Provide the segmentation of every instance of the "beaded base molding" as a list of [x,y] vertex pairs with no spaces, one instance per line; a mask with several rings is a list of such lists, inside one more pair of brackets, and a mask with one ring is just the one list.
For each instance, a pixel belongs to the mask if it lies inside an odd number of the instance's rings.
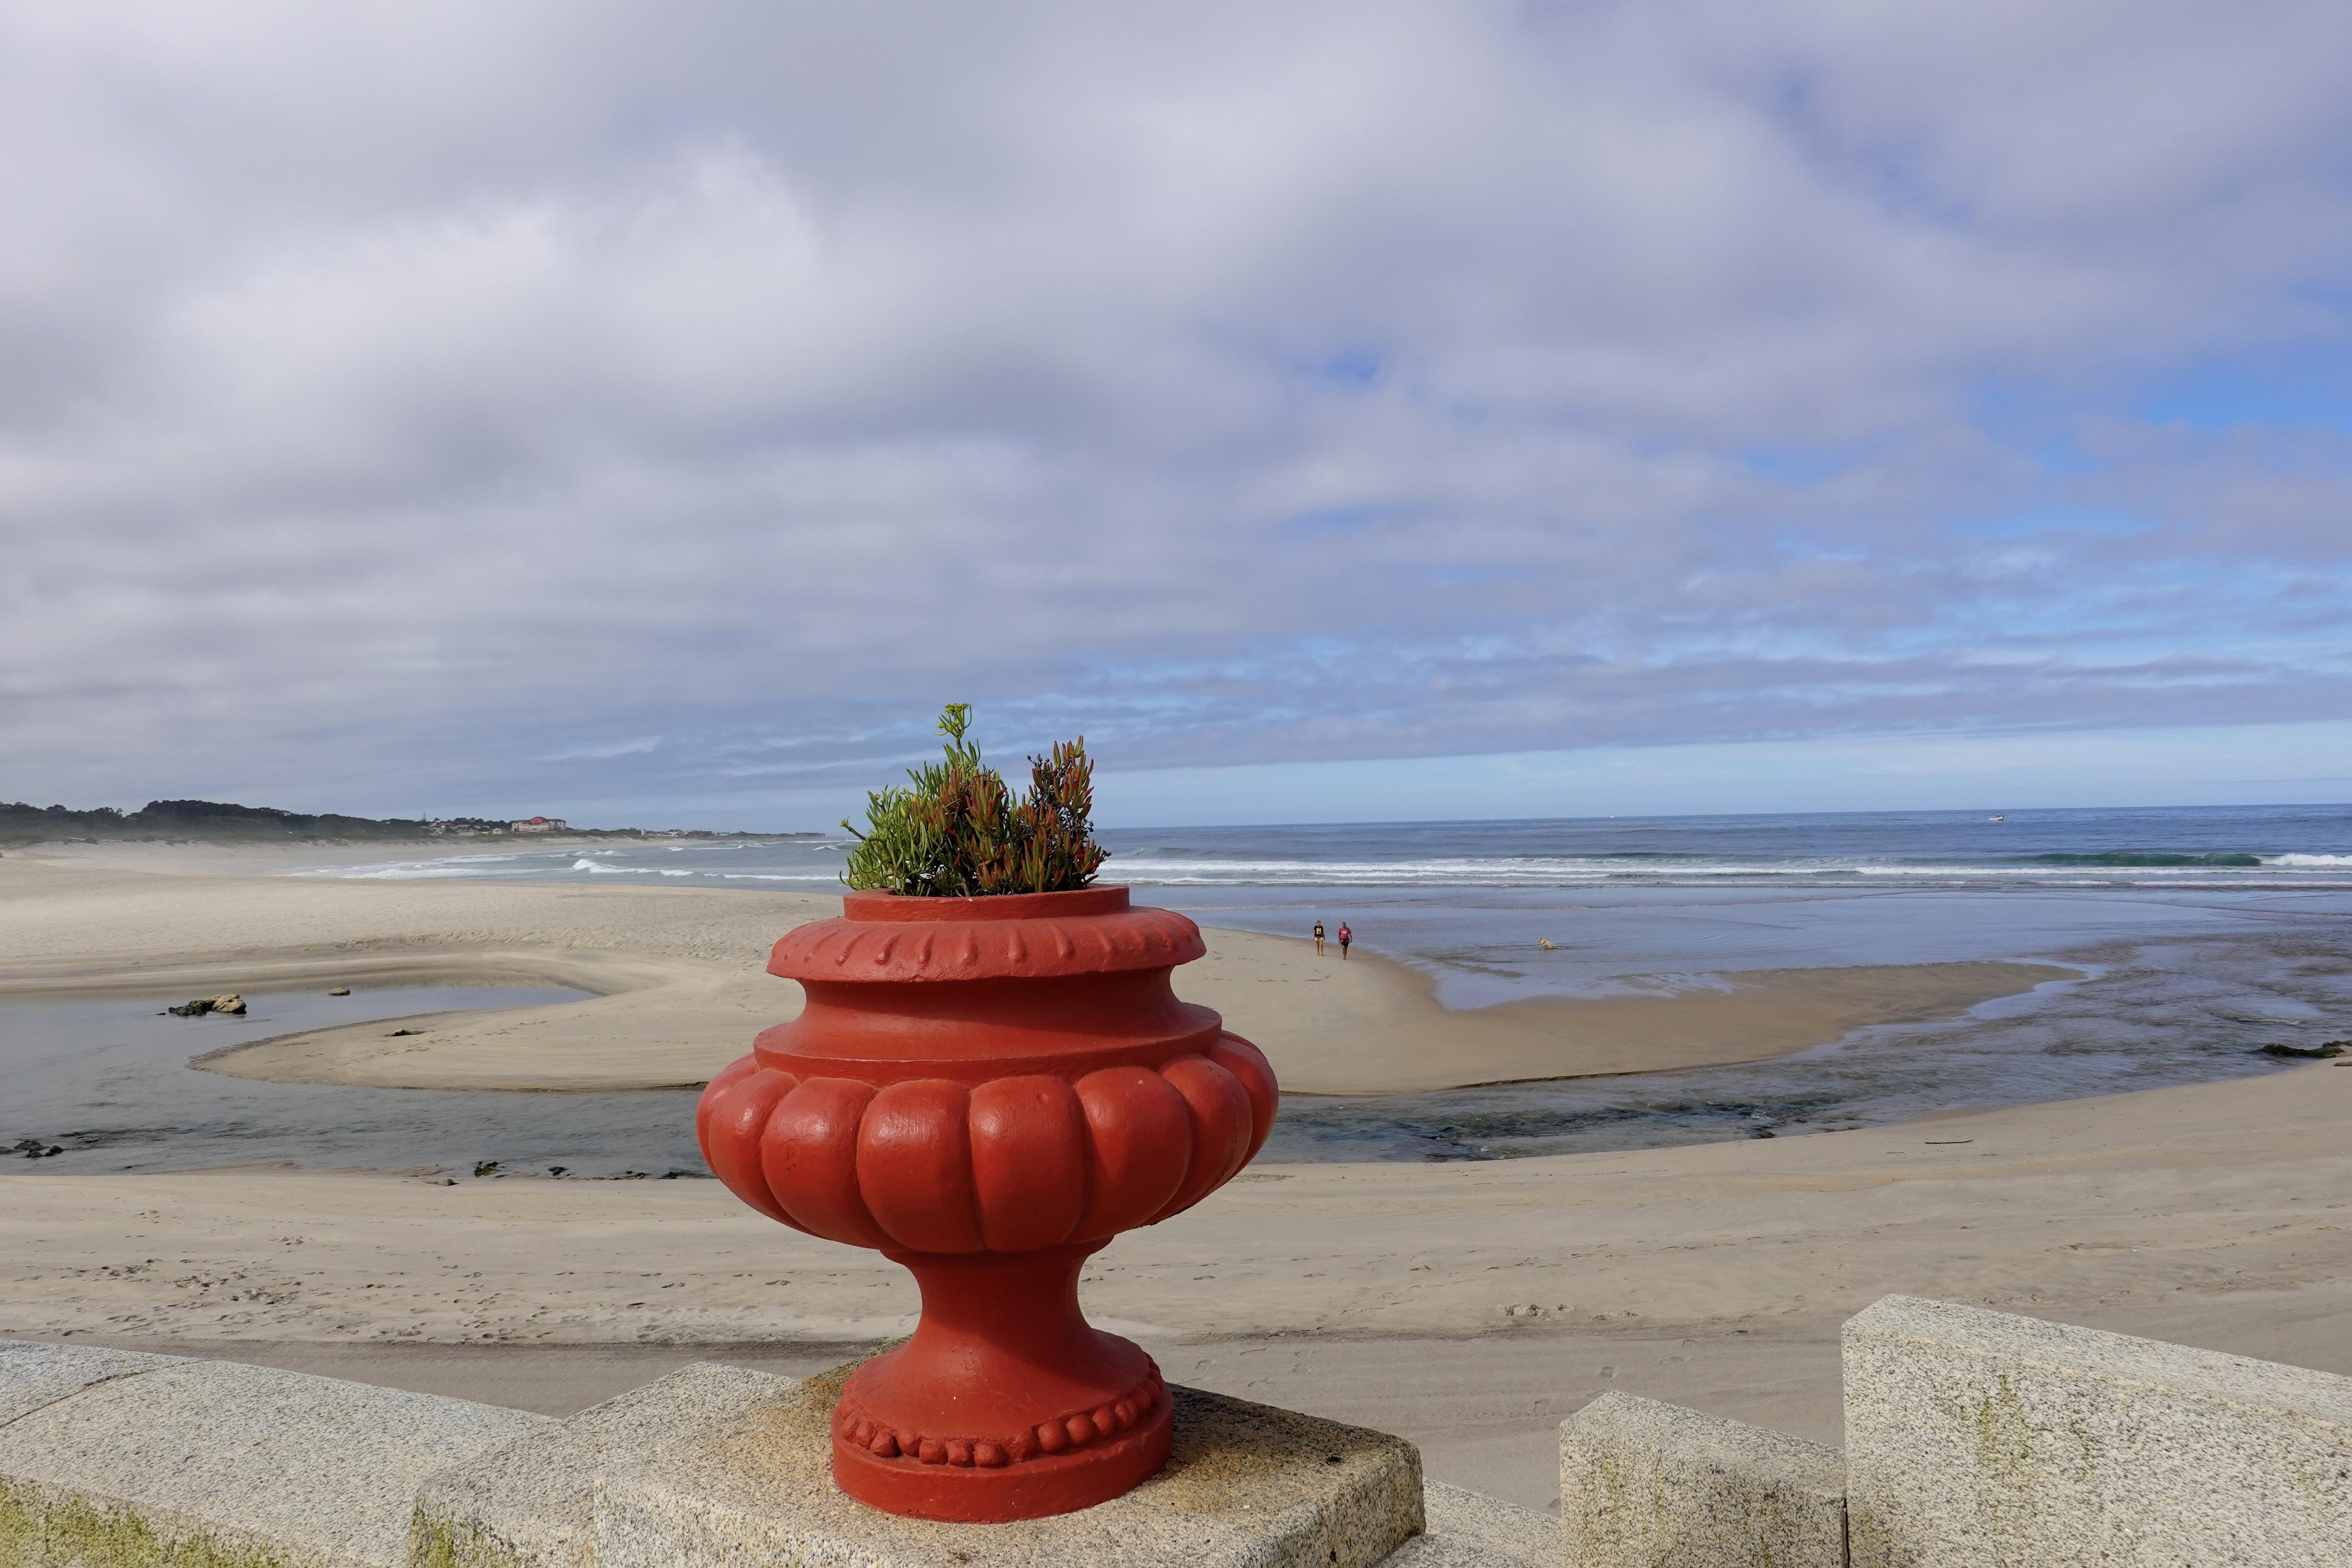
[[1109,1445],[1150,1421],[1165,1405],[1165,1386],[1158,1368],[1148,1361],[1150,1375],[1118,1398],[1091,1410],[1080,1409],[1055,1415],[1012,1432],[982,1436],[950,1436],[898,1429],[867,1413],[854,1384],[845,1390],[833,1424],[836,1444],[860,1448],[877,1459],[911,1458],[919,1464],[985,1468],[1016,1465],[1099,1444]]
[[[1133,1413],[1129,1427],[1097,1428],[1094,1415],[1114,1415],[1111,1411],[1076,1415],[1003,1439],[938,1438],[918,1434],[916,1455],[877,1453],[895,1436],[885,1431],[860,1446],[836,1417],[833,1450],[834,1478],[844,1492],[871,1506],[914,1518],[948,1521],[982,1522],[1047,1516],[1121,1495],[1163,1468],[1172,1445],[1172,1406],[1164,1388],[1154,1388],[1150,1404],[1138,1410],[1132,1401],[1122,1401]],[[1050,1431],[1064,1439],[1059,1451],[1048,1451],[1041,1438]]]

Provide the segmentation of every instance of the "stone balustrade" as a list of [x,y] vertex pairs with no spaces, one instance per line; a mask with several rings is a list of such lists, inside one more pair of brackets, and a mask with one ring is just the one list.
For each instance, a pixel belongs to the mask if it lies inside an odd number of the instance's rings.
[[1399,1438],[1192,1390],[1174,1388],[1178,1436],[1169,1468],[1126,1496],[1075,1514],[1002,1524],[930,1523],[875,1512],[829,1484],[829,1413],[849,1367],[802,1382],[708,1363],[687,1368],[567,1420],[230,1363],[0,1340],[0,1568],[688,1568],[859,1563],[908,1568],[1069,1563],[1256,1568],[2342,1568],[2352,1563],[2352,1379],[1935,1301],[1890,1296],[1847,1323],[1844,1338],[1845,1450],[1841,1453],[1759,1428],[1622,1394],[1604,1395],[1562,1425],[1560,1518],[1423,1481],[1417,1451]]

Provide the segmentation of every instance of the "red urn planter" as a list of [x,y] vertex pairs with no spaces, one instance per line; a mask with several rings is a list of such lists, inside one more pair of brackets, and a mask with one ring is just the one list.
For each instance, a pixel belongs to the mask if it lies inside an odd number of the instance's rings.
[[895,1513],[940,1520],[1003,1521],[1062,1513],[1118,1497],[1160,1468],[1171,1448],[1171,1401],[1156,1365],[1137,1345],[1087,1325],[1076,1294],[1082,1264],[1120,1232],[1177,1215],[1232,1178],[1263,1145],[1276,1110],[1276,1081],[1264,1057],[1210,1010],[1175,998],[1170,973],[1206,951],[1193,921],[1170,910],[1129,907],[1129,889],[1116,887],[972,900],[849,893],[843,918],[795,928],[775,945],[769,972],[801,982],[807,1005],[710,1082],[698,1107],[698,1131],[711,1169],[739,1197],[789,1226],[882,1253],[916,1275],[923,1310],[911,1341],[860,1367],[845,1386],[832,1426],[835,1479],[850,1497]]

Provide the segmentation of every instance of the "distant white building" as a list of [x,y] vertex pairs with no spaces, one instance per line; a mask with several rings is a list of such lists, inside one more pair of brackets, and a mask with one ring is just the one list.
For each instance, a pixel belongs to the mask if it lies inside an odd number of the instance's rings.
[[526,820],[517,820],[510,823],[509,831],[516,834],[530,834],[561,832],[568,830],[568,824],[564,819],[535,816]]

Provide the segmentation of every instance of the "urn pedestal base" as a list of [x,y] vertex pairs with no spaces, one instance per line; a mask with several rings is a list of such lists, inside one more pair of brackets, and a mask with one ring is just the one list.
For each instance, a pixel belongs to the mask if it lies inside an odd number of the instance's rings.
[[845,1384],[831,1426],[835,1481],[845,1494],[886,1511],[932,1520],[984,1522],[1070,1512],[1118,1496],[1161,1468],[1171,1450],[1171,1400],[1158,1368],[1138,1346],[1088,1326],[1078,1307],[1076,1284],[1086,1259],[1105,1243],[1097,1241],[1017,1254],[886,1254],[916,1275],[924,1302],[919,1327],[909,1342],[861,1365]]

